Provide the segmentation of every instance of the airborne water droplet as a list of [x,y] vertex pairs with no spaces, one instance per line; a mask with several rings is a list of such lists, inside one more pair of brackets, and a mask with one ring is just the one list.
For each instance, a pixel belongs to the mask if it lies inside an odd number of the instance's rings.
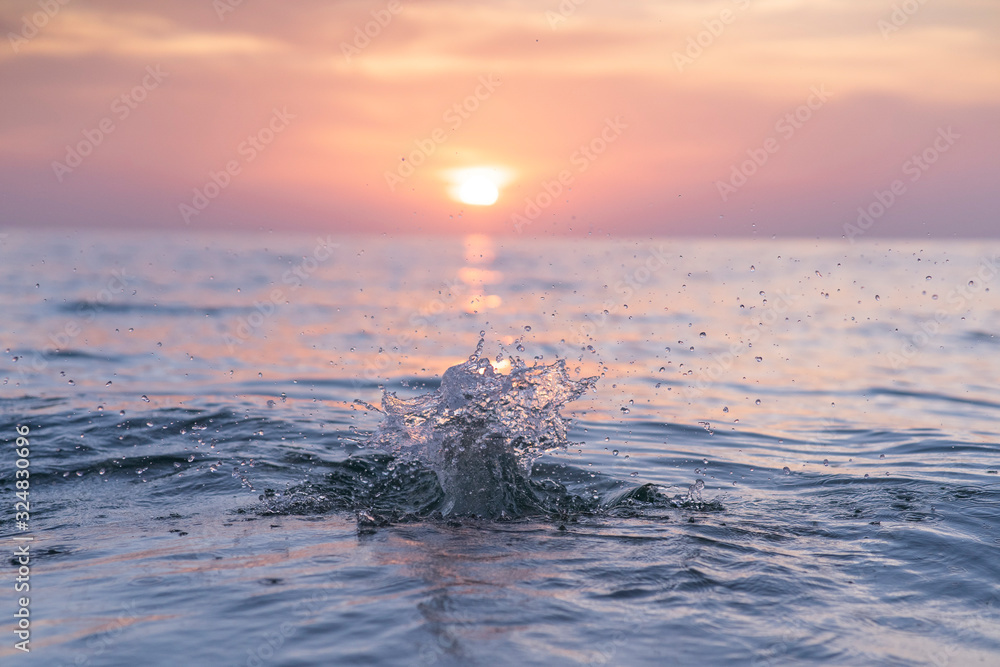
[[147,395],[142,395],[141,398],[142,401],[148,403],[150,402],[150,400]]
[[789,467],[785,466],[786,467],[783,467],[782,471],[784,475],[790,475],[791,473],[791,471]]
[[619,454],[619,450],[615,449],[611,451],[613,456],[618,456]]
[[761,400],[756,398],[755,405],[761,405]]

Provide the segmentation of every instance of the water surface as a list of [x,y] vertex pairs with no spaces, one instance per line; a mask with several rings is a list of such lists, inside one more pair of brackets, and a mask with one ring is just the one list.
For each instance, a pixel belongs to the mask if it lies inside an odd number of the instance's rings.
[[[471,237],[454,241],[261,234],[248,236],[10,235],[0,249],[4,325],[0,363],[0,434],[11,444],[18,424],[31,427],[31,530],[19,531],[6,509],[0,537],[11,551],[14,536],[32,535],[31,654],[16,652],[10,632],[0,648],[2,661],[57,665],[207,664],[256,665],[732,664],[957,665],[1000,663],[1000,393],[1000,246],[994,242],[680,241],[533,241]],[[469,359],[483,331],[483,354],[500,375],[564,361],[567,383],[597,378],[559,411],[572,420],[562,441],[517,460],[538,506],[449,505],[437,462],[372,443],[384,415],[354,401],[379,406],[383,388],[405,403],[441,390],[444,371]],[[0,474],[4,495],[13,501],[15,458],[8,448]],[[2,613],[11,619],[17,603],[7,584]]]

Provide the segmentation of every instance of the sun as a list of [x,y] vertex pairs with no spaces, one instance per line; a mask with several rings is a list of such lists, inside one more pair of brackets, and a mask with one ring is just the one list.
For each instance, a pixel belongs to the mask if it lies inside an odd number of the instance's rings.
[[457,192],[458,199],[464,203],[472,205],[487,206],[494,204],[497,200],[499,196],[499,191],[497,187],[489,178],[484,175],[472,175],[460,183]]
[[512,177],[511,170],[496,166],[480,166],[448,170],[444,174],[446,180],[450,182],[449,194],[455,200],[468,205],[477,206],[491,206],[497,202],[501,193],[501,189]]

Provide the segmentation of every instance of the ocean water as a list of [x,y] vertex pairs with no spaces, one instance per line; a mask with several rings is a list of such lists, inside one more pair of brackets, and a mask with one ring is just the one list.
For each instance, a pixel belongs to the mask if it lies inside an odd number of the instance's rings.
[[[0,488],[4,493],[0,663],[51,665],[938,665],[1000,665],[1000,244],[995,241],[642,240],[399,239],[276,233],[215,235],[9,233],[1,237]],[[30,596],[30,654],[15,648],[21,596]],[[30,550],[30,593],[15,593],[19,547]],[[30,519],[16,524],[17,481],[29,481]],[[28,454],[18,453],[17,430],[26,431]]]

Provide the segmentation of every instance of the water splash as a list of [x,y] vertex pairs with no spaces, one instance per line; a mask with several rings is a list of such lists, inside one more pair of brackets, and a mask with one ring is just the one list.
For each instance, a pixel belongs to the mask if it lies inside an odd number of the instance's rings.
[[366,450],[321,467],[322,477],[287,486],[283,491],[266,488],[255,511],[262,515],[303,515],[342,511],[355,513],[360,533],[395,523],[457,517],[479,517],[492,520],[546,517],[569,523],[584,515],[640,517],[656,520],[669,520],[664,510],[722,511],[721,502],[701,498],[704,482],[698,479],[686,496],[667,497],[659,485],[627,482],[562,463],[539,461],[542,454],[567,447],[570,421],[560,413],[561,408],[595,387],[597,377],[571,379],[562,360],[546,365],[527,367],[519,357],[508,358],[512,370],[505,376],[483,354],[483,332],[475,351],[466,361],[445,371],[439,389],[407,400],[383,389],[381,409],[358,399],[354,404],[384,416],[375,433],[354,443]]
[[527,366],[517,357],[508,358],[512,369],[506,376],[497,372],[488,358],[482,355],[483,338],[467,361],[451,367],[443,374],[440,389],[408,400],[383,389],[382,408],[386,418],[366,444],[403,460],[423,462],[435,472],[445,498],[440,510],[442,514],[475,515],[492,518],[518,515],[541,502],[529,478],[534,462],[545,452],[566,447],[569,420],[560,414],[561,407],[593,388],[598,378],[570,379],[562,359],[548,365]]

